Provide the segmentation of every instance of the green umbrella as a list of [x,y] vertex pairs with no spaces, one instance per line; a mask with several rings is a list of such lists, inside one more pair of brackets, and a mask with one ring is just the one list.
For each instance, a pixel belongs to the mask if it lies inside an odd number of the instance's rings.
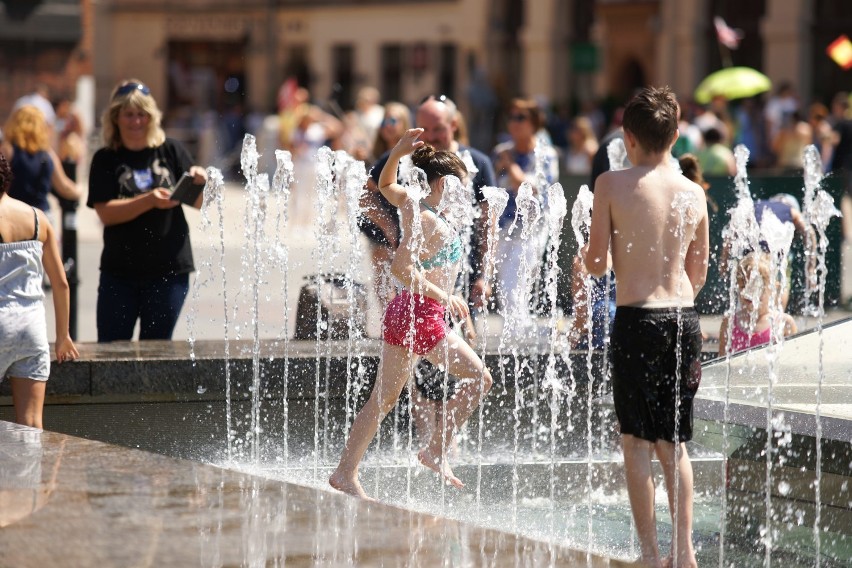
[[728,67],[712,73],[703,79],[694,92],[694,99],[701,104],[706,104],[715,96],[723,96],[730,100],[750,97],[770,90],[772,86],[771,81],[767,76],[754,69],[747,67]]

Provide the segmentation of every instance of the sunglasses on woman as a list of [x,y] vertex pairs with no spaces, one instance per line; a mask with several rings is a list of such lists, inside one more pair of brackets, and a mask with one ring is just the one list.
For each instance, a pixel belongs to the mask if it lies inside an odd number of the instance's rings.
[[393,117],[387,117],[382,121],[381,126],[393,126],[397,124],[398,122],[397,118]]
[[513,114],[509,116],[509,120],[513,122],[522,122],[528,120],[529,118],[527,115],[523,114]]
[[113,99],[130,94],[130,93],[138,90],[144,95],[150,95],[150,89],[145,85],[141,83],[133,82],[129,82],[119,87],[114,94]]

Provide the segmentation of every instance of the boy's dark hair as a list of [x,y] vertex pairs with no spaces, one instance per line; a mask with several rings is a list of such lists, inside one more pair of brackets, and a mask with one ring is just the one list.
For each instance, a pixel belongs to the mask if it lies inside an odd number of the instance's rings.
[[2,152],[0,152],[0,196],[6,194],[12,182],[12,173],[10,165]]
[[678,127],[678,105],[674,95],[668,86],[662,87],[646,87],[639,91],[628,103],[624,110],[623,125],[624,130],[630,132],[647,152],[660,152],[666,150],[672,142]]

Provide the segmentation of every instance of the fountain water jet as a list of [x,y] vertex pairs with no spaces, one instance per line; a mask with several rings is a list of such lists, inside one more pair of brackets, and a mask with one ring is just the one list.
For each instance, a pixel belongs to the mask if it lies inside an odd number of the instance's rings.
[[[511,475],[517,481],[510,507],[501,509],[494,497],[495,482],[501,465],[490,446],[508,431],[498,432],[497,425],[501,410],[499,397],[494,396],[499,389],[493,389],[491,398],[486,400],[474,427],[478,428],[476,450],[470,463],[460,467],[474,467],[477,472],[476,497],[468,502],[475,507],[475,522],[488,524],[495,522],[489,516],[510,519],[510,526],[527,534],[537,534],[544,538],[562,540],[567,538],[580,527],[586,528],[585,541],[572,541],[590,550],[608,550],[612,554],[630,555],[622,540],[610,548],[603,549],[606,532],[614,534],[629,527],[629,507],[618,509],[625,522],[616,529],[607,524],[614,513],[607,509],[609,500],[615,498],[607,493],[613,490],[617,494],[618,482],[610,475],[601,475],[602,465],[590,457],[577,462],[581,467],[574,472],[570,460],[562,456],[554,440],[568,432],[561,416],[571,416],[572,406],[583,401],[570,397],[558,416],[553,410],[553,402],[558,392],[560,397],[571,391],[564,380],[571,374],[561,374],[559,370],[569,356],[564,343],[556,339],[551,326],[548,344],[543,353],[547,358],[547,365],[543,368],[544,386],[562,387],[561,391],[545,389],[548,394],[546,402],[551,410],[549,424],[534,424],[530,437],[534,449],[537,436],[548,435],[549,445],[546,460],[540,463],[548,472],[538,480],[530,474],[540,456],[528,450],[518,437],[519,452],[511,457]],[[311,369],[315,379],[311,384],[315,396],[319,393],[319,416],[323,419],[315,421],[315,429],[321,428],[325,431],[315,434],[314,452],[305,446],[302,456],[286,467],[285,477],[313,484],[324,477],[318,473],[328,468],[328,458],[334,458],[335,444],[341,441],[337,437],[337,432],[347,430],[335,422],[335,401],[331,394],[334,388],[328,381],[330,368],[328,362],[335,357],[334,342],[322,340],[322,345],[314,349],[323,356],[317,358],[317,368]],[[424,480],[419,470],[408,467],[405,471],[407,487],[405,501],[409,506],[448,515],[465,514],[463,507],[467,498],[434,486],[427,492],[428,480]],[[398,476],[394,472],[398,458],[372,460],[372,474],[366,471],[367,483],[373,482],[377,497],[387,499],[394,494]],[[520,428],[531,410],[530,406],[539,402],[535,396],[530,400],[523,398],[522,409],[512,404],[510,413],[516,416],[515,427]],[[350,375],[352,361],[367,357],[357,341],[347,342],[346,376]],[[361,173],[358,169],[332,175],[334,199],[340,199],[341,192],[340,177],[354,176]],[[537,507],[550,527],[550,532],[538,527],[531,516]],[[573,519],[579,511],[571,503],[582,503],[587,515]],[[536,373],[535,366],[516,366],[521,372]],[[521,388],[517,375],[503,385],[507,393],[512,381]],[[544,491],[541,498],[533,490],[537,483],[542,483]],[[363,348],[375,354],[373,342],[365,340]],[[353,388],[349,406],[354,409],[358,395]],[[514,353],[523,357],[527,349],[517,346]],[[351,256],[342,260],[349,262],[347,270],[355,270]],[[566,527],[557,537],[553,535],[553,527]],[[577,487],[571,483],[583,480],[586,487]],[[305,459],[312,461],[312,467],[299,469],[306,463]],[[264,376],[264,380],[278,380],[280,377]],[[555,202],[552,196],[548,199],[552,209]],[[495,200],[503,196],[495,189]],[[487,345],[482,344],[483,353],[487,355]],[[568,512],[568,518],[559,515],[564,511]],[[335,156],[335,165],[341,160]],[[593,478],[600,483],[591,484]],[[570,496],[566,502],[566,490]],[[512,422],[503,421],[506,426]]]

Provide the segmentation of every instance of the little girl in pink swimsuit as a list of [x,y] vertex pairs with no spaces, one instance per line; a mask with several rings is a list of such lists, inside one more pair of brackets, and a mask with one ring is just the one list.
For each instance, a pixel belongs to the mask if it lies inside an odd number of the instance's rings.
[[[795,320],[787,313],[774,311],[770,306],[771,295],[770,280],[770,263],[766,253],[753,251],[742,260],[737,270],[738,302],[731,331],[731,354],[769,343],[773,322],[784,327],[781,331],[784,337],[798,332]],[[721,323],[719,341],[719,356],[725,356],[727,347],[727,335],[730,321],[726,314]],[[752,314],[756,310],[754,328],[750,330]],[[759,292],[759,298],[754,298]]]
[[[358,467],[382,420],[395,405],[403,387],[411,376],[418,357],[422,356],[435,365],[448,363],[448,372],[459,379],[456,391],[444,406],[446,428],[437,428],[418,455],[420,462],[437,473],[448,483],[458,488],[465,486],[454,474],[446,458],[453,437],[492,386],[492,378],[481,359],[461,337],[449,331],[445,313],[459,321],[468,317],[467,301],[451,292],[460,268],[461,242],[453,227],[438,211],[447,175],[465,180],[468,173],[463,163],[453,152],[436,150],[419,139],[424,129],[409,129],[392,150],[379,178],[379,190],[401,213],[402,240],[391,263],[391,273],[407,288],[388,305],[383,322],[383,346],[379,371],[370,398],[355,418],[338,466],[329,479],[330,485],[336,489],[363,498],[368,498],[358,479]],[[411,153],[413,165],[424,171],[431,190],[429,195],[418,201],[411,198],[404,187],[397,184],[397,171],[400,159]],[[415,235],[422,235],[422,240],[415,239]]]

